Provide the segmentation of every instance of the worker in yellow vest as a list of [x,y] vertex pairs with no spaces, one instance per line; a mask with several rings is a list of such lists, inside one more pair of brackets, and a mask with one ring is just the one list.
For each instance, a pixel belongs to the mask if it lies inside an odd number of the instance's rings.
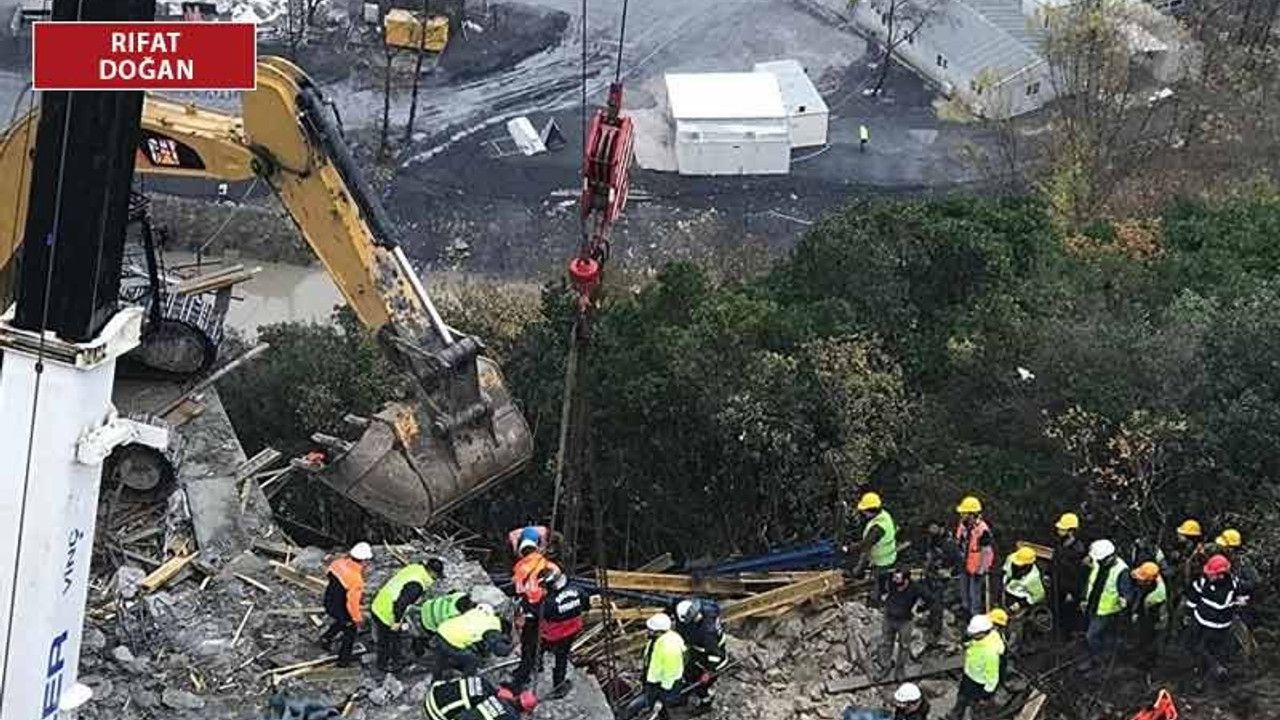
[[1045,605],[1047,593],[1042,574],[1036,562],[1037,558],[1035,551],[1028,547],[1022,547],[1007,557],[1003,569],[1004,604],[1011,616],[1012,624],[1008,630],[1010,644],[1015,644],[1021,640],[1022,632],[1027,625],[1026,618],[1033,609]]
[[966,630],[967,637],[965,650],[963,674],[959,687],[955,706],[947,717],[951,720],[964,720],[976,704],[990,699],[999,687],[1002,643],[994,631],[994,624],[987,614],[977,614],[969,620]]
[[888,511],[884,509],[879,494],[872,492],[862,494],[856,508],[864,521],[861,539],[856,547],[858,558],[854,570],[855,575],[861,575],[869,565],[875,579],[875,591],[873,597],[873,605],[878,605],[882,603],[888,591],[889,583],[897,558],[896,523]]
[[1126,599],[1132,594],[1129,570],[1126,563],[1116,553],[1115,545],[1109,540],[1103,539],[1095,541],[1090,545],[1089,556],[1091,565],[1082,602],[1082,613],[1087,620],[1086,643],[1090,656],[1082,665],[1082,670],[1093,666],[1103,655],[1114,652],[1121,620],[1127,603]]
[[643,707],[656,708],[658,718],[665,720],[669,717],[668,707],[680,705],[682,696],[686,646],[680,634],[674,630],[671,618],[664,613],[657,613],[645,621],[649,639],[645,654],[646,668],[645,672],[644,693],[640,701]]
[[457,671],[466,676],[474,675],[479,668],[482,657],[489,655],[505,656],[510,654],[513,648],[509,635],[509,624],[499,617],[492,606],[482,603],[458,616],[445,621],[439,625],[435,641],[437,656],[436,678],[444,679],[449,672]]
[[382,672],[393,672],[399,669],[401,641],[408,629],[406,615],[408,611],[438,579],[444,577],[444,564],[439,558],[433,558],[425,564],[412,563],[398,570],[379,590],[372,601],[370,609],[374,619],[373,627],[378,649],[376,667]]

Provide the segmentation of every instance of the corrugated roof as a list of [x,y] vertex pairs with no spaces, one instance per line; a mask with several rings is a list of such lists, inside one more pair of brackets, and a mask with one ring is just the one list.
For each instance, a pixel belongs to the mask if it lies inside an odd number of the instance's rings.
[[714,73],[680,74],[672,73],[665,76],[671,116],[677,119],[783,119],[787,117],[777,80],[772,73]]
[[1041,61],[1044,32],[1032,24],[1023,14],[1019,0],[946,0],[942,16],[930,23],[927,31],[949,62],[965,68],[974,76],[988,69],[1003,77]]
[[820,93],[799,62],[793,59],[757,63],[752,67],[755,72],[763,72],[772,74],[777,78],[783,102],[788,114],[815,114],[828,112],[828,108]]

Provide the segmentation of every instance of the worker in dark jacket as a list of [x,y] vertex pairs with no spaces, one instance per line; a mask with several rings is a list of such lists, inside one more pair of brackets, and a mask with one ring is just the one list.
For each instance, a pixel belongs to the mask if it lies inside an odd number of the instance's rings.
[[353,648],[358,627],[362,624],[362,604],[364,585],[364,567],[372,558],[372,548],[367,542],[359,542],[353,546],[349,552],[331,562],[327,569],[328,582],[323,602],[326,613],[332,620],[331,625],[318,641],[323,648],[328,649],[335,638],[340,637],[337,665],[346,667],[354,661]]
[[444,566],[442,560],[434,557],[425,564],[410,563],[395,573],[376,593],[370,607],[378,649],[376,669],[385,672],[393,672],[399,668],[400,658],[399,646],[409,627],[407,616],[409,610],[438,579],[444,576]]
[[1053,605],[1055,630],[1059,638],[1065,638],[1083,629],[1084,625],[1079,609],[1079,604],[1085,578],[1087,549],[1086,544],[1078,536],[1080,522],[1076,513],[1063,513],[1056,524],[1057,541],[1051,563],[1051,590],[1053,594]]
[[431,720],[514,720],[533,711],[537,705],[537,697],[529,690],[518,694],[504,686],[494,687],[485,677],[469,676],[461,678],[434,682],[423,700],[424,713]]
[[675,611],[676,622],[675,629],[684,641],[686,649],[686,660],[684,668],[684,680],[686,687],[691,688],[691,701],[697,704],[699,713],[709,711],[714,701],[714,684],[729,661],[719,604],[709,599],[689,599],[678,602]]
[[[571,689],[567,674],[571,646],[584,627],[583,617],[589,606],[590,598],[588,592],[571,581],[554,565],[540,570],[539,581],[547,591],[541,603],[541,618],[538,623],[540,641],[535,652],[550,651],[554,657],[552,699],[562,698]],[[522,655],[521,664],[513,675],[513,687],[523,688],[541,661],[537,656],[527,659]]]
[[1164,635],[1168,628],[1169,610],[1167,587],[1157,563],[1149,560],[1136,567],[1132,572],[1134,595],[1127,604],[1132,610],[1132,618],[1138,633],[1138,643],[1135,652],[1137,662],[1142,669],[1151,670],[1159,656]]
[[923,696],[919,687],[913,683],[903,683],[896,690],[893,697],[894,711],[893,720],[928,720],[931,708],[929,702]]
[[914,617],[917,607],[928,609],[934,602],[922,584],[913,581],[905,570],[899,569],[892,574],[885,602],[882,626],[882,645],[879,659],[882,666],[897,679],[901,679],[905,673],[906,656],[910,654],[910,647],[914,623]]
[[1185,601],[1191,615],[1195,650],[1199,663],[1199,679],[1201,683],[1206,676],[1221,680],[1228,675],[1223,661],[1231,638],[1230,629],[1235,617],[1239,601],[1236,581],[1231,572],[1231,563],[1224,555],[1216,554],[1208,559],[1203,568],[1203,576],[1194,582]]
[[945,607],[957,601],[952,591],[954,571],[959,561],[959,554],[955,542],[946,525],[935,520],[927,524],[926,533],[924,590],[935,600],[931,605],[928,618],[926,644],[930,646],[938,645],[941,640]]

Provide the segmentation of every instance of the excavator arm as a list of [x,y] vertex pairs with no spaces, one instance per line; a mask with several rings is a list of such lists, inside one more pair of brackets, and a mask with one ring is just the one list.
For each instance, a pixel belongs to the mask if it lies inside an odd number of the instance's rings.
[[[329,103],[300,68],[282,59],[267,57],[259,60],[257,89],[243,94],[239,118],[149,96],[144,106],[137,172],[202,177],[234,181],[257,177],[269,184],[362,323],[376,333],[385,350],[415,380],[413,398],[391,403],[372,418],[355,420],[363,432],[356,441],[317,436],[329,449],[325,463],[298,465],[367,509],[400,524],[419,525],[519,470],[533,454],[530,429],[509,394],[497,364],[482,355],[483,347],[476,338],[457,335],[445,324],[399,245],[397,230],[355,164]],[[24,224],[27,133],[34,131],[29,118],[11,128],[0,143],[0,206],[0,263],[7,263]],[[4,203],[16,193],[21,202]]]

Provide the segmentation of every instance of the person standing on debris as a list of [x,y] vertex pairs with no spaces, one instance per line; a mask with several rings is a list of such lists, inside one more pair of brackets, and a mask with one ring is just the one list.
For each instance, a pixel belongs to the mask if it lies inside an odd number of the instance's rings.
[[904,676],[906,660],[910,655],[915,613],[917,606],[927,610],[935,601],[927,592],[923,585],[912,580],[908,572],[899,568],[891,576],[888,594],[885,601],[882,628],[882,642],[879,659],[887,674],[891,671],[894,678],[900,680]]
[[1008,557],[1003,567],[1004,603],[1015,622],[1010,631],[1010,643],[1016,643],[1015,634],[1020,636],[1027,616],[1037,607],[1043,606],[1046,596],[1046,591],[1042,576],[1036,561],[1037,557],[1035,550],[1029,547],[1022,547]]
[[1249,559],[1244,549],[1242,535],[1237,529],[1229,528],[1224,530],[1215,538],[1214,545],[1217,552],[1225,556],[1231,562],[1233,575],[1237,584],[1237,592],[1240,597],[1247,600],[1256,590],[1260,586],[1261,576]]
[[855,549],[858,556],[854,570],[855,576],[860,576],[870,566],[875,582],[873,604],[877,605],[883,601],[888,590],[889,578],[897,559],[897,532],[896,523],[888,511],[883,508],[880,496],[872,491],[862,494],[856,508],[864,522],[861,539]]
[[570,651],[574,641],[580,634],[584,625],[583,617],[589,606],[589,594],[575,583],[571,583],[566,575],[552,564],[540,571],[539,581],[547,593],[541,604],[541,616],[538,626],[541,640],[528,657],[522,648],[521,663],[513,675],[512,682],[514,687],[523,689],[540,663],[540,658],[535,653],[550,651],[554,657],[552,699],[564,698],[571,686],[567,676]]
[[394,672],[399,669],[401,641],[409,627],[406,618],[409,608],[421,598],[427,589],[444,576],[444,565],[440,558],[432,558],[427,564],[411,563],[397,571],[376,593],[371,604],[374,632],[378,648],[377,669],[384,672]]
[[966,630],[967,635],[963,674],[958,691],[956,703],[947,717],[951,720],[964,720],[974,705],[992,698],[999,685],[1000,659],[1000,640],[994,633],[994,625],[986,614],[976,614],[969,620]]
[[956,541],[963,558],[960,575],[961,605],[968,617],[985,613],[988,606],[987,588],[988,574],[994,562],[995,548],[992,532],[982,516],[983,507],[978,497],[966,496],[956,508],[960,517],[955,532]]
[[444,678],[449,671],[456,670],[465,676],[474,675],[479,667],[482,657],[490,654],[503,656],[511,653],[511,643],[507,635],[503,620],[497,615],[492,606],[481,603],[458,616],[440,623],[435,641],[437,656],[436,678]]
[[[1202,527],[1196,519],[1188,518],[1181,523],[1176,530],[1177,542],[1175,548],[1171,551],[1170,564],[1174,573],[1170,578],[1169,590],[1174,594],[1171,600],[1173,612],[1172,622],[1176,631],[1189,629],[1185,600],[1189,593],[1192,585],[1199,578],[1202,567],[1209,556],[1205,550]],[[1190,638],[1183,636],[1182,641],[1190,647]]]
[[1163,636],[1168,627],[1169,618],[1167,589],[1158,564],[1148,560],[1136,567],[1131,574],[1133,581],[1133,595],[1128,604],[1133,608],[1132,618],[1138,634],[1136,659],[1140,667],[1151,670],[1159,656]]
[[931,708],[929,703],[924,697],[919,687],[913,683],[908,682],[901,685],[896,689],[893,698],[893,720],[928,720]]
[[1006,637],[1010,620],[1008,612],[1002,608],[994,608],[987,614],[993,625],[992,633],[999,642],[993,641],[997,648],[997,653],[1000,659],[999,668],[999,675],[1002,683],[1005,679],[1008,666],[1007,658],[1010,641]]
[[424,711],[429,720],[515,720],[522,715],[528,715],[537,707],[538,699],[530,690],[517,694],[505,686],[494,687],[487,679],[475,675],[456,679],[433,682],[423,700]]
[[323,602],[326,613],[332,620],[331,625],[318,641],[325,650],[329,650],[334,638],[340,638],[337,664],[342,667],[349,666],[354,660],[353,649],[358,627],[362,624],[362,605],[364,585],[364,567],[372,558],[372,548],[367,542],[359,542],[352,547],[348,553],[332,561],[327,568],[327,585]]
[[1090,657],[1083,665],[1087,670],[1104,655],[1114,652],[1119,629],[1118,624],[1126,605],[1126,598],[1131,596],[1130,579],[1127,565],[1116,553],[1114,545],[1110,540],[1103,539],[1092,542],[1089,551],[1091,565],[1081,606],[1084,617],[1088,620],[1086,642]]
[[1198,661],[1198,685],[1202,685],[1206,675],[1218,680],[1224,679],[1228,674],[1223,661],[1231,640],[1230,629],[1241,601],[1237,594],[1237,581],[1231,573],[1232,568],[1230,560],[1222,554],[1215,554],[1207,560],[1202,569],[1202,576],[1194,582],[1186,598],[1186,603],[1193,619],[1193,645]]
[[700,712],[710,711],[714,700],[714,684],[729,662],[725,635],[720,617],[720,607],[715,601],[708,599],[686,599],[677,603],[675,608],[676,630],[684,642],[687,650],[684,678],[687,687],[691,687]]
[[1078,536],[1080,522],[1076,513],[1063,513],[1055,525],[1057,542],[1051,562],[1051,587],[1053,595],[1054,626],[1058,639],[1064,639],[1084,628],[1079,609],[1080,597],[1084,583],[1087,554],[1087,546]]
[[926,646],[937,646],[941,640],[945,606],[952,602],[951,588],[954,571],[958,563],[958,553],[954,538],[944,523],[932,520],[926,527],[925,570],[925,589],[933,599],[928,616]]
[[645,653],[645,672],[644,693],[640,701],[644,706],[657,709],[657,717],[666,720],[669,716],[668,708],[680,705],[682,698],[682,684],[684,673],[686,647],[682,638],[672,627],[671,618],[664,613],[656,613],[645,622],[649,638]]
[[527,678],[532,674],[533,664],[540,653],[539,624],[541,605],[547,589],[538,581],[542,571],[554,566],[544,554],[549,531],[543,526],[529,526],[511,532],[508,537],[518,558],[513,565],[512,581],[519,605],[517,623],[519,631],[521,654],[521,664],[515,676]]

